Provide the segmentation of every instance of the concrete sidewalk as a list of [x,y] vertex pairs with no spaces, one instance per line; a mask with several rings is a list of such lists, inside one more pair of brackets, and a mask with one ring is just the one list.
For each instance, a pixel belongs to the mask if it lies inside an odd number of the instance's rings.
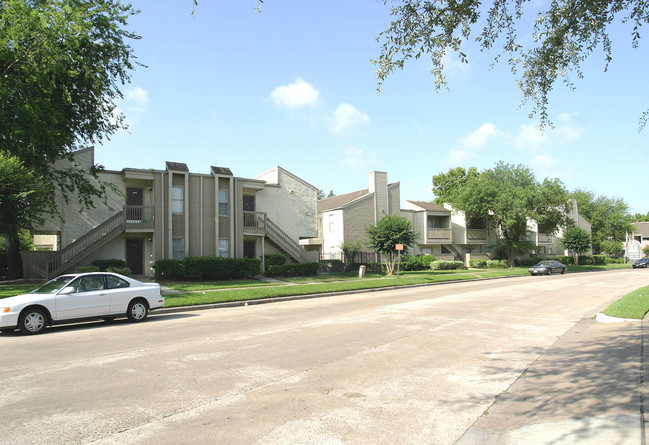
[[456,445],[491,444],[645,444],[644,412],[647,348],[643,348],[643,321],[630,321],[618,323],[602,323],[592,319],[583,319],[562,336],[511,385],[456,443]]

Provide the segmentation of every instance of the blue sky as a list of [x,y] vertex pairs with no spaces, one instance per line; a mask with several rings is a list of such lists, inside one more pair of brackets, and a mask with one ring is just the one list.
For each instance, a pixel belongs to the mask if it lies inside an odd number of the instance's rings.
[[387,171],[390,182],[401,181],[401,200],[431,200],[432,176],[458,166],[491,168],[499,161],[530,166],[538,178],[559,177],[570,191],[579,187],[607,197],[621,197],[630,205],[632,213],[649,211],[645,180],[649,128],[639,134],[638,119],[649,104],[646,44],[631,50],[629,28],[621,26],[612,33],[614,58],[606,73],[602,53],[594,53],[584,64],[585,79],[575,79],[576,91],[557,84],[551,96],[550,112],[556,128],[540,134],[537,121],[529,118],[530,106],[519,107],[521,95],[506,63],[490,69],[491,55],[469,47],[469,65],[449,60],[448,76],[450,91],[435,92],[430,62],[421,59],[389,77],[378,95],[375,67],[369,60],[379,57],[380,47],[375,38],[389,24],[389,7],[378,1],[343,1],[311,2],[266,0],[259,15],[254,12],[255,0],[220,2],[200,0],[192,16],[192,0],[170,1],[135,0],[132,4],[142,12],[131,19],[129,29],[143,37],[131,43],[140,62],[148,67],[137,69],[123,91],[126,97],[118,103],[130,126],[96,148],[96,161],[112,171],[127,167],[164,169],[165,161],[185,162],[193,172],[208,173],[210,165],[229,167],[237,177],[252,177],[278,164],[320,189],[340,194],[368,187],[368,171]]

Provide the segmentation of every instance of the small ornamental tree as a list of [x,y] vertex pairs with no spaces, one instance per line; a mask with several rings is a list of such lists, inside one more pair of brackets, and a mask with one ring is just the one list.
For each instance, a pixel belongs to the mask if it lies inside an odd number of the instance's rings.
[[351,267],[355,262],[356,257],[361,251],[362,247],[362,243],[360,239],[354,240],[341,242],[339,246],[342,251],[344,255],[345,268]]
[[624,241],[604,240],[600,244],[600,248],[601,252],[613,257],[616,257],[620,255],[624,252]]
[[407,254],[407,248],[414,243],[417,235],[413,228],[411,221],[401,216],[395,215],[388,215],[377,222],[377,225],[372,225],[366,228],[366,232],[369,240],[369,247],[383,256],[383,260],[386,267],[387,274],[392,275],[394,271],[397,255],[396,244],[404,244],[403,254]]
[[562,246],[574,257],[574,264],[578,266],[579,255],[587,252],[591,247],[591,235],[584,229],[577,227],[569,227],[564,233],[563,239],[561,241]]

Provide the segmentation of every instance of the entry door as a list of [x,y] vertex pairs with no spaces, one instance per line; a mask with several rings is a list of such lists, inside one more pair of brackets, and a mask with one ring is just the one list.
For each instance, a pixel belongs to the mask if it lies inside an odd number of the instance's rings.
[[246,211],[254,212],[255,210],[255,196],[244,195],[243,198],[243,210]]
[[255,241],[252,241],[244,240],[244,246],[243,244],[244,251],[243,253],[245,258],[255,258]]
[[126,219],[129,221],[142,221],[143,219],[142,215],[143,197],[143,188],[135,188],[127,187],[126,193],[127,197],[126,199],[127,211]]
[[134,275],[143,275],[143,265],[144,255],[143,251],[144,247],[143,239],[126,239],[126,266],[131,270]]

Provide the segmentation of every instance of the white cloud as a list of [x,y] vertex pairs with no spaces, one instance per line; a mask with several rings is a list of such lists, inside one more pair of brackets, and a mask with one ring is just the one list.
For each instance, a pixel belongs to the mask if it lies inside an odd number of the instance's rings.
[[559,115],[554,126],[551,128],[547,127],[543,132],[538,127],[538,123],[534,122],[520,126],[519,131],[513,142],[515,147],[521,149],[535,149],[552,144],[560,144],[575,141],[580,139],[582,134],[582,129],[573,122],[573,117],[577,116],[576,112],[568,114],[563,114]]
[[291,108],[299,108],[307,106],[317,106],[319,99],[319,92],[311,85],[299,77],[291,84],[277,87],[270,93],[270,97],[276,105]]
[[549,130],[541,131],[536,123],[530,123],[521,125],[518,133],[515,137],[513,142],[515,147],[521,149],[535,149],[547,144],[549,140],[548,134]]
[[370,118],[366,113],[359,110],[349,103],[341,103],[332,113],[332,131],[335,133],[340,133],[355,127],[365,125],[370,123]]
[[464,165],[468,160],[478,158],[478,156],[473,152],[469,150],[450,150],[448,157],[448,162],[452,165],[457,166]]
[[[444,66],[444,71],[448,79],[449,78],[455,78],[459,76],[465,77],[469,73],[470,69],[470,64],[461,60],[458,53],[454,52],[446,52],[442,58],[442,62]],[[467,57],[469,54],[467,52]]]
[[543,155],[538,155],[532,159],[532,160],[529,164],[534,171],[537,178],[560,178],[563,180],[572,179],[572,168],[564,163],[561,159],[553,157],[544,153]]
[[124,95],[124,99],[126,107],[136,112],[143,112],[147,110],[149,105],[149,95],[147,91],[140,87],[132,87],[125,91]]
[[507,134],[501,131],[492,123],[485,123],[468,136],[462,137],[460,139],[462,146],[469,150],[473,150],[482,148],[488,144],[490,140],[496,137],[501,137]]

